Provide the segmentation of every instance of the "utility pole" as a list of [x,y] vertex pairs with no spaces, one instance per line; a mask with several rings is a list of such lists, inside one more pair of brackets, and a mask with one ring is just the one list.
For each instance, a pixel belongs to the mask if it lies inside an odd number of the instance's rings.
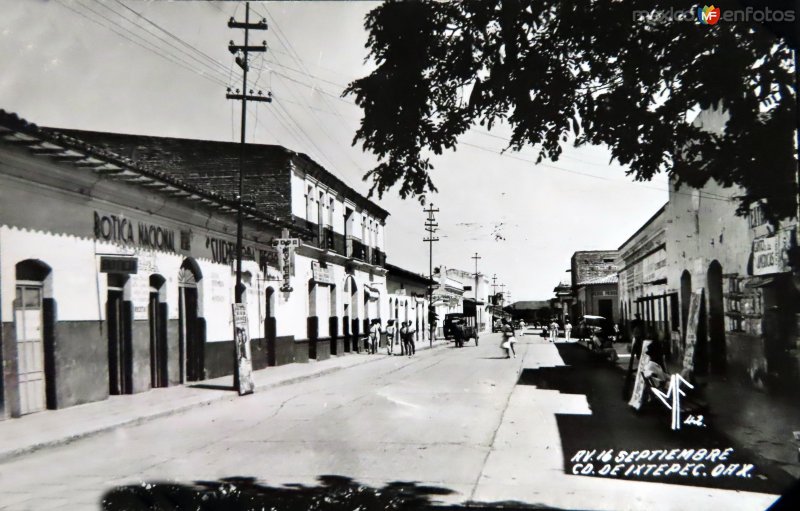
[[439,239],[434,237],[434,235],[437,230],[438,225],[435,220],[434,214],[440,211],[439,209],[435,209],[432,203],[428,209],[422,210],[428,214],[425,224],[425,229],[428,234],[424,241],[429,243],[429,279],[431,282],[429,285],[429,322],[430,336],[429,341],[431,348],[434,335],[435,335],[435,320],[432,295],[433,291],[432,279],[432,252],[433,242],[439,241]]
[[[243,71],[242,89],[241,94],[237,88],[234,94],[229,87],[225,98],[241,101],[241,126],[237,205],[236,269],[235,304],[241,304],[243,292],[242,285],[243,217],[243,180],[246,139],[246,104],[248,100],[258,102],[271,102],[271,92],[265,97],[260,90],[257,95],[253,95],[252,89],[247,93],[248,56],[249,52],[263,52],[267,51],[266,40],[261,45],[249,46],[249,30],[267,30],[267,22],[263,19],[257,23],[250,23],[249,14],[249,2],[246,2],[245,22],[238,22],[231,18],[228,23],[228,28],[244,29],[244,45],[237,45],[231,40],[227,49],[236,56],[235,61]],[[237,365],[234,366],[234,387],[239,387]],[[235,364],[239,362],[234,353]]]
[[493,292],[492,291],[493,296],[496,295],[496,291],[497,285],[496,283],[497,279],[496,273],[492,278],[492,282]]
[[480,326],[478,320],[478,279],[479,275],[478,270],[478,262],[481,258],[476,251],[474,256],[470,257],[475,261],[475,271],[474,275],[475,283],[474,292],[473,292],[475,300],[475,322],[476,334],[480,330]]

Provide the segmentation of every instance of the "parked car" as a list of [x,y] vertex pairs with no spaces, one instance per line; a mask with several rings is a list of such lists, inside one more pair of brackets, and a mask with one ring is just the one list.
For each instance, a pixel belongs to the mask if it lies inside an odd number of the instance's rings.
[[591,315],[584,315],[578,323],[578,324],[574,326],[573,337],[588,339],[590,339],[595,332],[603,332],[610,337],[613,333],[613,327],[611,327],[611,323],[606,317]]
[[475,339],[477,346],[478,338],[477,330],[475,326],[475,318],[472,316],[467,316],[462,313],[451,313],[445,315],[443,326],[443,331],[445,339],[450,339],[454,338],[453,324],[455,320],[462,320],[463,322],[464,333],[466,339]]

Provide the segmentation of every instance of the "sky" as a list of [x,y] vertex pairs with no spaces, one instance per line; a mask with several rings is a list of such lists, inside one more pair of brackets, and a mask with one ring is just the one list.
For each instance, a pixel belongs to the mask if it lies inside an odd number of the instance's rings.
[[[239,104],[225,99],[225,87],[241,88],[241,74],[226,46],[231,39],[241,45],[242,31],[227,28],[228,18],[244,19],[245,2],[89,0],[0,0],[0,107],[42,126],[228,141],[239,141]],[[479,254],[478,272],[505,285],[512,301],[549,299],[559,281],[567,281],[570,256],[577,250],[616,249],[667,201],[667,179],[663,175],[648,183],[634,183],[621,166],[610,163],[606,147],[567,148],[559,161],[536,164],[533,150],[500,154],[507,144],[507,130],[476,127],[462,137],[456,150],[434,157],[432,179],[440,192],[427,196],[438,212],[439,242],[434,244],[434,265],[474,271],[473,254]],[[364,17],[378,3],[361,1],[319,2],[251,2],[251,18],[267,18],[267,32],[253,32],[256,44],[266,39],[268,51],[251,59],[251,88],[273,93],[273,103],[248,104],[247,142],[282,145],[307,154],[365,196],[371,186],[361,178],[378,160],[351,143],[362,113],[350,98],[339,97],[346,84],[369,73],[375,64],[366,60]],[[428,273],[428,244],[423,241],[426,214],[417,199],[401,199],[396,188],[376,202],[391,213],[385,229],[387,262],[421,273]]]

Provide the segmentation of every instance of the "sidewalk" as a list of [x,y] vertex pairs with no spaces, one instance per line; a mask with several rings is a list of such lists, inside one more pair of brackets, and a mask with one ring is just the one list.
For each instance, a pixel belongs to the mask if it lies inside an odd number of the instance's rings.
[[[224,400],[233,400],[238,397],[232,387],[232,375],[173,387],[155,389],[134,395],[112,396],[107,400],[79,405],[59,410],[49,410],[17,418],[0,421],[0,462],[44,448],[60,445],[125,426],[138,424]],[[385,359],[388,355],[384,352],[378,355],[368,355],[364,353],[353,353],[318,362],[313,360],[306,364],[296,363],[262,369],[253,373],[256,392],[295,383],[374,361]],[[430,350],[428,342],[417,342],[417,351]],[[447,341],[436,339],[432,348],[438,348],[446,345]]]

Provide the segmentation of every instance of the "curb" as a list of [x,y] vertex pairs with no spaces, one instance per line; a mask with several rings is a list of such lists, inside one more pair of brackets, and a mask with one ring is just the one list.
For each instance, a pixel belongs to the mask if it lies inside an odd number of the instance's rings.
[[[69,444],[79,440],[115,430],[123,427],[140,425],[150,421],[175,415],[197,408],[226,400],[232,400],[240,396],[226,393],[208,397],[208,398],[176,407],[171,409],[135,417],[112,424],[109,424],[75,434],[52,440],[38,442],[27,446],[2,452],[0,452],[0,463],[4,463],[13,459],[47,448],[60,446]],[[254,392],[263,391],[293,384],[332,374],[347,369],[384,359],[386,355],[381,354],[381,357],[370,357],[358,363],[345,367],[332,367],[316,372],[266,384],[256,385]],[[426,346],[419,349],[423,351],[436,349],[447,345],[443,343],[432,347]]]

